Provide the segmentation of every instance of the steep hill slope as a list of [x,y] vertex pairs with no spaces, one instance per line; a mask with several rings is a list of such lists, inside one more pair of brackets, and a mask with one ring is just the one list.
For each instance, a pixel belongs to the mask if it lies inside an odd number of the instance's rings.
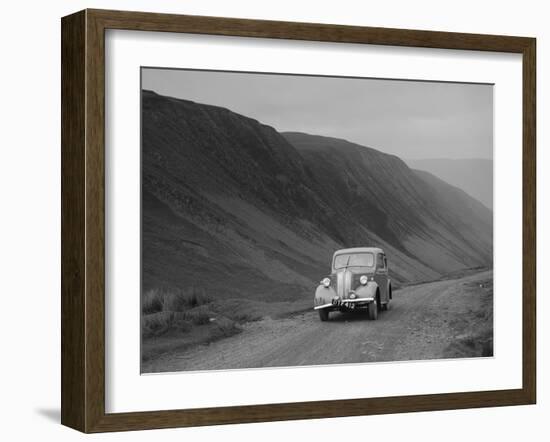
[[341,201],[351,209],[360,223],[365,223],[385,240],[400,250],[417,259],[439,273],[445,273],[463,266],[490,265],[492,254],[492,212],[463,192],[427,173],[412,170],[398,157],[382,153],[374,149],[354,144],[344,140],[298,133],[284,133],[285,137],[299,150],[319,182],[324,183],[323,193],[330,194],[331,199]]
[[279,134],[275,129],[225,109],[161,96],[149,91],[142,91],[142,281],[144,289],[161,286],[202,287],[215,298],[245,298],[263,300],[291,300],[310,295],[316,282],[328,271],[331,255],[338,248],[362,245],[378,245],[386,249],[393,278],[402,282],[432,279],[451,271],[491,264],[491,217],[470,202],[471,198],[444,183],[412,171],[398,158],[339,140],[321,143],[321,138],[298,134]]

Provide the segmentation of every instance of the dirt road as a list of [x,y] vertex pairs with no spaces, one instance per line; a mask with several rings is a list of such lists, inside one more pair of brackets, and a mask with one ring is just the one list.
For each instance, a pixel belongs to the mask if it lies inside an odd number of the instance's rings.
[[328,322],[320,322],[317,313],[313,311],[282,319],[266,318],[246,325],[243,332],[232,337],[186,351],[169,353],[144,363],[143,372],[226,369],[279,366],[311,365],[460,357],[492,356],[492,295],[492,270],[457,279],[433,282],[404,288],[394,292],[390,310],[381,312],[376,321],[369,321],[366,314],[332,312]]

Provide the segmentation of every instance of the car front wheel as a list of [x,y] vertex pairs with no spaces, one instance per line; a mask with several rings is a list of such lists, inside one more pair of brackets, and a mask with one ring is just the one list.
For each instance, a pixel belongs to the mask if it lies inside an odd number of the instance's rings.
[[378,307],[376,299],[375,300],[369,303],[368,306],[368,315],[370,320],[376,320],[378,315]]
[[321,321],[327,321],[329,318],[329,311],[326,309],[319,309],[319,316]]

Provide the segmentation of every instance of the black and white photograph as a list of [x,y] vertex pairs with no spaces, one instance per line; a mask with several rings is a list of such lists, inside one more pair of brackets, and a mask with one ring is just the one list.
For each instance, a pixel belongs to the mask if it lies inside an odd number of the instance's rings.
[[427,0],[411,2],[199,0],[173,1],[25,0],[3,4],[3,27],[1,190],[2,353],[0,441],[104,442],[183,441],[255,442],[379,440],[383,442],[548,441],[550,386],[544,375],[550,368],[550,299],[550,228],[550,124],[550,29],[547,3],[530,0],[515,4],[493,0],[449,3]]
[[177,69],[144,66],[141,70],[141,373],[265,368],[493,357],[493,84]]

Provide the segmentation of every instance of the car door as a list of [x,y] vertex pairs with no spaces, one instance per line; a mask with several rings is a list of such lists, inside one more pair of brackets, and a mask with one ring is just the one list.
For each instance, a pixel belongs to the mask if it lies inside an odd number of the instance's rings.
[[376,260],[376,267],[375,274],[374,278],[380,289],[380,302],[385,304],[388,300],[388,271],[384,254],[380,253],[377,253]]

